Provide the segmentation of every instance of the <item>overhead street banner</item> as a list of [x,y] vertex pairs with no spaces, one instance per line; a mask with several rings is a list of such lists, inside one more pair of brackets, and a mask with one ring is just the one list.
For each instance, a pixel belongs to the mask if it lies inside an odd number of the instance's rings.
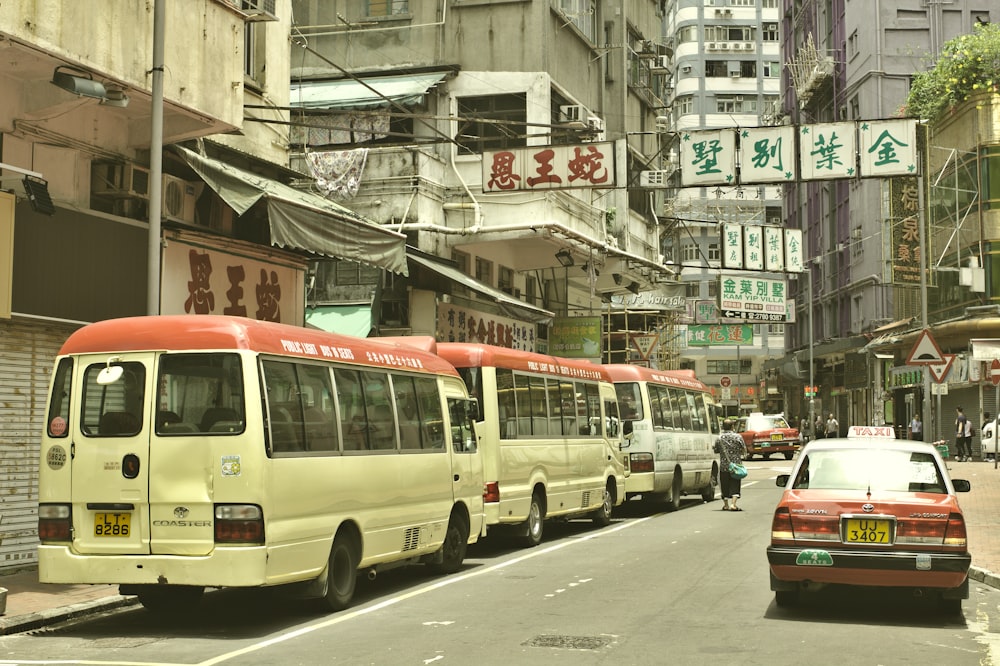
[[720,317],[759,322],[788,323],[788,309],[786,304],[787,284],[784,279],[770,279],[753,276],[723,273],[720,277],[719,292]]

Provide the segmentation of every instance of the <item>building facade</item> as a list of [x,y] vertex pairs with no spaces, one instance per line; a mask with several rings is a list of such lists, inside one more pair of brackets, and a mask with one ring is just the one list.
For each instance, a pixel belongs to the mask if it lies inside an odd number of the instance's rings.
[[[977,119],[966,115],[956,124],[928,118],[920,177],[880,179],[845,179],[794,183],[786,187],[783,212],[789,226],[804,230],[808,269],[796,296],[797,325],[790,328],[789,357],[773,365],[788,401],[800,403],[799,412],[834,413],[842,424],[887,422],[903,428],[919,412],[935,437],[951,439],[955,405],[962,405],[975,423],[981,410],[993,411],[981,392],[979,362],[973,361],[969,338],[994,336],[976,309],[993,301],[993,292],[980,280],[973,284],[970,259],[979,262],[995,233],[985,222],[987,213],[975,178],[968,178],[977,161],[966,157],[980,141],[955,130]],[[972,31],[975,23],[1000,21],[1000,10],[977,0],[936,3],[908,0],[860,2],[784,0],[781,7],[783,114],[793,123],[817,123],[889,118],[901,114],[914,72],[928,68],[946,40]],[[907,364],[908,354],[923,327],[940,334],[943,351],[957,356],[941,390],[920,365]],[[901,240],[910,222],[924,224],[924,239]],[[803,397],[803,387],[811,384],[819,389],[814,402]],[[923,253],[924,271],[915,261]]]

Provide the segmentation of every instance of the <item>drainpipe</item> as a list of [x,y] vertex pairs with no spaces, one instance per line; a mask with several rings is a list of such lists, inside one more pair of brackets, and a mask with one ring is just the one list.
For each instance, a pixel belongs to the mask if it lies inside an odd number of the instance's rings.
[[162,156],[163,144],[163,91],[165,0],[154,0],[154,14],[152,78],[150,164],[149,219],[147,257],[147,314],[156,315],[160,313],[161,223]]

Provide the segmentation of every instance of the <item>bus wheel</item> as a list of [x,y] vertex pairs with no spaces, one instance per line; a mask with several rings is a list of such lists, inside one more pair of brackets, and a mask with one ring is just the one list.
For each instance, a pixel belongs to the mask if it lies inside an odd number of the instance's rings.
[[199,603],[204,592],[204,587],[196,586],[175,586],[145,585],[137,594],[140,603],[149,611],[160,614],[169,613],[179,613],[189,611]]
[[785,460],[792,460],[794,453],[795,452],[784,452],[784,456]]
[[675,471],[673,479],[671,494],[668,506],[668,510],[672,511],[676,511],[680,509],[681,505],[682,480],[682,476],[679,471]]
[[335,611],[342,610],[348,606],[353,596],[357,580],[357,568],[358,562],[355,552],[353,540],[343,534],[337,534],[332,546],[328,564],[327,579],[327,589],[323,600],[329,609]]
[[524,531],[521,539],[523,544],[528,547],[534,547],[541,543],[543,531],[543,521],[542,504],[538,493],[533,493],[527,519],[524,524]]
[[603,494],[603,499],[601,507],[592,514],[594,524],[601,527],[609,525],[611,523],[613,508],[613,496],[609,488],[605,487]]
[[460,568],[466,554],[469,529],[464,520],[458,515],[453,515],[449,523],[443,544],[441,548],[441,561],[428,564],[431,571],[441,574],[447,574],[455,572]]
[[716,489],[718,485],[718,469],[713,465],[709,482],[702,490],[701,496],[704,502],[709,502],[714,501],[715,497]]

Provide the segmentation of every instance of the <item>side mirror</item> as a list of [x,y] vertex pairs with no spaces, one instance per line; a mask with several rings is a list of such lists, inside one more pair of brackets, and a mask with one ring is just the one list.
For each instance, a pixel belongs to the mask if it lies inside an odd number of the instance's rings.
[[953,479],[952,482],[955,492],[970,492],[971,488],[971,484],[970,481],[963,479]]
[[775,483],[777,487],[782,487],[782,488],[786,487],[790,476],[789,474],[780,474],[776,476]]
[[632,434],[634,429],[634,425],[632,421],[627,420],[622,423],[622,431],[625,436],[628,436]]
[[478,400],[474,398],[468,400],[467,405],[467,417],[472,421],[479,421],[481,418],[479,404]]

